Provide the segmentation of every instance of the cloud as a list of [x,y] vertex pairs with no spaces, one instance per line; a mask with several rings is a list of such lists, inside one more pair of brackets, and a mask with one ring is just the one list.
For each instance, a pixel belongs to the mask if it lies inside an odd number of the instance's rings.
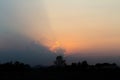
[[[43,3],[41,2],[41,0],[0,0],[0,62],[6,62],[6,61],[15,61],[18,60],[26,63],[32,64],[32,65],[36,65],[36,64],[43,64],[43,65],[46,65],[46,64],[51,64],[54,60],[57,55],[64,55],[65,50],[61,48],[57,48],[55,52],[56,54],[54,54],[55,53],[49,50],[49,48],[44,45],[53,42],[54,43],[56,41],[55,39],[56,39],[53,33],[54,33],[49,25],[49,21],[48,20],[47,14],[46,11],[45,11]],[[116,57],[114,57],[114,56],[118,56],[120,52],[120,49],[119,49],[119,39],[118,38],[115,38],[115,41],[113,40],[115,43],[113,43],[114,45],[113,47],[111,41],[110,42],[108,42],[110,40],[103,42],[103,45],[105,46],[105,44],[104,43],[110,43],[111,44],[112,48],[110,49],[110,45],[107,45],[107,47],[106,48],[102,46],[102,49],[101,49],[101,47],[95,47],[93,49],[90,49],[91,50],[83,53],[80,51],[80,54],[77,54],[74,53],[73,55],[66,57],[66,60],[68,59],[69,62],[76,61],[76,62],[78,61],[81,60],[82,57],[82,61],[83,59],[88,60],[92,62],[95,62],[95,61],[100,60],[100,61],[107,61],[108,58],[105,58],[105,55],[109,55],[109,60],[111,61],[118,61],[116,60]],[[114,48],[115,50],[106,52],[106,48],[109,48],[108,50],[112,50]],[[103,48],[105,49],[105,51],[101,52],[101,50],[103,50]],[[100,49],[100,51],[97,51],[97,48]],[[90,42],[91,39],[90,38],[88,42]],[[99,55],[103,55],[101,58]],[[59,30],[61,35],[61,30]],[[86,37],[90,37],[90,35]],[[98,44],[99,41],[96,44]],[[39,43],[37,41],[39,41]],[[112,54],[111,56],[110,54]],[[80,55],[79,57],[78,55]],[[113,32],[113,29],[112,29]],[[118,45],[118,46],[115,46]],[[59,29],[59,27],[58,28]]]
[[43,0],[33,0],[35,1],[29,0],[10,0],[12,1],[6,0],[0,0],[0,31],[4,31],[5,28],[5,31],[8,30],[12,32],[12,31],[16,32],[15,31],[28,36],[34,39],[34,40],[38,40],[38,42],[40,38],[41,39],[40,42],[43,40],[44,41],[49,38],[49,40],[53,40],[54,38],[54,32],[53,32],[51,27],[50,26],[48,16],[43,2],[41,1]]
[[8,34],[0,35],[1,39],[0,37],[0,60],[1,62],[12,61],[16,61],[16,60],[20,61],[34,65],[37,64],[47,65],[53,62],[55,58],[55,57],[54,53],[49,50],[48,48],[43,45],[32,40],[22,35],[12,32],[8,32]]
[[[55,57],[54,53],[49,50],[42,42],[43,40],[43,36],[41,36],[41,34],[47,35],[50,34],[48,30],[50,30],[49,26],[47,22],[47,16],[43,7],[41,1],[37,1],[21,0],[10,0],[12,1],[6,0],[0,0],[0,62],[15,61],[17,60],[20,61],[34,65],[36,64],[40,64],[45,65],[50,64],[54,61]],[[39,44],[36,39],[35,40],[37,34],[38,35],[39,39],[40,37]]]

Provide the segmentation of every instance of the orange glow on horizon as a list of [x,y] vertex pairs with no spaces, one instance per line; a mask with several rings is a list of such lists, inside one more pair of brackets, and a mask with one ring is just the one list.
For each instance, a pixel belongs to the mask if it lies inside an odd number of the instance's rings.
[[74,38],[74,41],[73,39],[69,39],[69,37],[65,38],[59,39],[59,41],[53,42],[53,44],[52,45],[48,44],[46,45],[49,46],[49,49],[54,52],[57,48],[61,48],[65,50],[65,53],[63,54],[69,54],[74,52],[78,50],[82,50],[80,51],[87,49],[88,44],[87,46],[82,40],[81,44],[80,42],[76,42]]

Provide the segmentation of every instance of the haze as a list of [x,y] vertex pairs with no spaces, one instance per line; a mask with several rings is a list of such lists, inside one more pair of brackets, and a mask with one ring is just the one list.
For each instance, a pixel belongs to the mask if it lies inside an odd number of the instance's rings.
[[83,59],[88,59],[92,64],[96,60],[101,61],[99,60],[114,62],[118,62],[119,64],[120,48],[120,14],[120,1],[118,0],[63,0],[0,0],[0,54],[1,56],[0,61],[20,60],[31,64],[48,64],[53,61],[56,55],[63,54],[68,58],[65,59],[69,58],[69,61],[74,60],[72,61],[76,60],[76,56],[78,57],[77,61]]

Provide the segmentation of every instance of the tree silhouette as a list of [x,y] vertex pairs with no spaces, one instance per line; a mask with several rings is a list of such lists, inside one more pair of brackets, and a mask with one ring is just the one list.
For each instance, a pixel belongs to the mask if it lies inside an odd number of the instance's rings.
[[84,69],[88,68],[89,65],[88,65],[87,61],[83,61],[82,64],[82,68],[86,68]]
[[66,63],[65,59],[64,61],[62,56],[57,56],[56,59],[56,61],[54,62],[56,66],[60,67],[64,67],[66,65],[65,61]]

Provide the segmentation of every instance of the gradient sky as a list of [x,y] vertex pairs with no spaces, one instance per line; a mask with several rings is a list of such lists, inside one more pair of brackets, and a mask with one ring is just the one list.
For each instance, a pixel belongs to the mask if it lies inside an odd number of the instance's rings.
[[[72,55],[73,56],[87,56],[87,59],[92,56],[92,58],[101,56],[104,57],[106,56],[111,58],[114,62],[114,57],[116,57],[120,56],[120,1],[118,0],[0,0],[0,51],[5,52],[3,51],[13,51],[13,49],[16,49],[18,53],[19,52],[27,53],[27,51],[32,53],[31,54],[33,55],[27,60],[23,57],[23,61],[29,62],[29,61],[32,57],[32,56],[36,54],[39,60],[38,54],[40,56],[46,55],[44,57],[46,60],[50,54],[50,58],[52,58],[57,54],[53,54],[56,53],[60,54],[64,52],[66,52],[64,54],[68,56]],[[43,54],[39,54],[39,48],[43,50]],[[6,57],[5,55],[1,54],[4,58],[2,59],[6,61]],[[7,61],[8,60],[12,59],[12,57],[7,56]],[[22,55],[22,57],[26,56],[30,56],[27,54]],[[10,53],[6,52],[6,56]],[[16,52],[16,56],[18,57],[19,56]],[[31,51],[32,46],[34,50]],[[34,59],[33,64],[35,61]],[[74,58],[71,59],[74,60]],[[48,52],[50,53],[49,55]],[[17,59],[16,57],[15,60]]]
[[78,0],[59,0],[61,1],[55,0],[45,0],[46,2],[46,7],[48,11],[49,18],[52,28],[57,36],[58,40],[61,44],[64,47],[70,51],[75,51],[79,49],[79,50],[100,49],[110,50],[113,49],[120,49],[120,14],[120,1],[118,0]]

